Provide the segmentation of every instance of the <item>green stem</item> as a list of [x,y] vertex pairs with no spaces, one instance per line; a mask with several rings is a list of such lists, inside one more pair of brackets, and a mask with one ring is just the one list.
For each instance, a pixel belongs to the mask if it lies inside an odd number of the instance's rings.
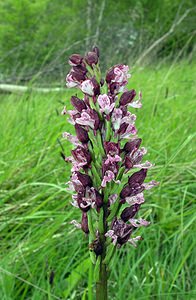
[[106,265],[105,265],[102,260],[100,266],[99,280],[96,284],[96,300],[106,300],[108,299],[107,286],[107,272]]
[[107,278],[108,280],[107,267],[105,263],[104,262],[104,258],[105,260],[107,250],[106,247],[106,241],[105,234],[107,230],[107,224],[106,220],[107,218],[108,208],[107,203],[104,203],[102,208],[103,212],[104,213],[99,216],[101,219],[99,222],[101,223],[101,221],[102,220],[103,223],[102,224],[99,224],[99,226],[102,225],[100,229],[101,229],[100,236],[100,241],[102,245],[103,249],[100,262],[99,273],[98,281],[96,283],[96,300],[107,300]]

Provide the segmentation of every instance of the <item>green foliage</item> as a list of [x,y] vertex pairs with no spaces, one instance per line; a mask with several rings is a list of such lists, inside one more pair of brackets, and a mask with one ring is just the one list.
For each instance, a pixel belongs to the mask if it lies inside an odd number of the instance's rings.
[[[61,148],[57,140],[59,138],[68,156],[72,146],[61,138],[61,132],[72,130],[59,113],[63,105],[59,101],[64,101],[69,109],[70,92],[45,95],[36,94],[14,95],[0,95],[0,117],[0,185],[0,213],[1,217],[0,230],[1,243],[0,256],[0,299],[6,300],[85,299],[92,299],[92,284],[93,272],[89,264],[86,238],[69,223],[72,219],[79,220],[81,214],[70,206],[71,195],[65,191],[65,183],[69,180],[70,168],[60,157]],[[143,90],[143,109],[138,112],[136,125],[143,140],[143,145],[148,148],[148,159],[156,163],[154,169],[148,173],[159,181],[161,185],[148,194],[142,216],[145,211],[147,219],[153,223],[141,232],[144,239],[136,250],[128,245],[115,253],[109,283],[110,299],[140,300],[145,299],[195,299],[196,292],[195,288],[196,272],[195,212],[196,208],[194,197],[195,193],[195,103],[194,98],[196,91],[193,83],[194,66],[183,62],[177,64],[165,65],[154,65],[150,67],[134,69],[129,87],[136,87],[137,91]],[[50,283],[52,271],[54,272],[54,281]]]
[[121,1],[111,0],[107,1],[103,0],[91,1],[93,0],[76,0],[72,1],[66,0],[48,1],[50,0],[36,0],[32,1],[26,0],[0,0],[0,12],[1,16],[0,27],[0,54],[1,58],[0,63],[1,69],[0,74],[2,81],[28,81],[36,75],[40,81],[46,81],[64,76],[65,72],[65,61],[71,53],[76,52],[82,53],[95,43],[100,47],[103,54],[102,59],[103,63],[102,67],[106,69],[107,65],[115,63],[117,60],[126,63],[132,63],[147,49],[157,40],[165,34],[180,18],[186,11],[190,10],[186,17],[179,25],[174,27],[174,31],[168,37],[155,47],[154,51],[150,51],[150,57],[154,58],[167,56],[172,58],[177,53],[183,49],[181,56],[189,53],[193,51],[194,43],[194,17],[195,13],[193,0],[182,1],[178,0],[171,1],[167,0],[138,0]]

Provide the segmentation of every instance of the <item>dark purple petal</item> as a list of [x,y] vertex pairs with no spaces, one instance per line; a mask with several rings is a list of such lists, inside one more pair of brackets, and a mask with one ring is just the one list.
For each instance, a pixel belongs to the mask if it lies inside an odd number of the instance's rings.
[[82,65],[81,64],[83,60],[83,57],[79,54],[74,54],[70,56],[69,59],[69,64],[72,66]]
[[84,187],[85,189],[88,185],[89,187],[92,186],[92,181],[89,175],[81,173],[78,171],[76,172],[78,179]]
[[126,169],[131,170],[129,169],[133,168],[133,163],[130,157],[128,155],[127,157],[126,155],[124,164]]
[[100,127],[100,121],[98,113],[93,109],[90,111],[90,113],[95,122],[94,127],[95,131],[96,130]]
[[86,109],[87,107],[84,101],[75,96],[72,96],[71,98],[71,102],[75,109],[77,109],[77,111],[81,113],[83,109]]
[[78,206],[83,212],[87,212],[91,207],[90,203],[87,203],[84,199],[84,192],[79,192],[77,196],[77,202]]
[[136,172],[132,175],[131,174],[131,178],[130,176],[128,180],[128,184],[130,187],[134,187],[137,184],[142,185],[142,184],[144,181],[146,177],[147,173],[147,169],[141,169],[140,171]]
[[99,58],[100,53],[99,48],[96,46],[95,45],[92,49],[92,51],[96,53]]
[[129,103],[133,100],[136,95],[136,91],[135,90],[131,90],[131,91],[124,92],[121,96],[120,101],[120,105],[123,106],[127,105]]
[[95,201],[97,208],[101,208],[103,205],[103,198],[101,194],[95,189],[95,193],[96,199]]
[[117,155],[119,155],[120,151],[120,145],[119,143],[111,142],[106,142],[108,141],[104,142],[104,148],[106,152],[106,154],[108,154],[112,156]]
[[94,94],[95,96],[100,94],[100,86],[94,77],[91,79],[91,83],[92,82],[94,89]]
[[117,244],[120,246],[124,244],[128,241],[131,234],[133,230],[133,227],[130,225],[125,223],[121,220],[115,219],[112,224],[112,229],[114,232],[114,234],[117,238]]
[[125,208],[122,212],[121,215],[121,219],[125,222],[126,222],[131,218],[133,218],[138,211],[140,207],[140,205],[138,204],[134,204],[133,206]]
[[88,72],[85,66],[83,65],[77,65],[79,66],[74,66],[72,67],[72,71],[73,71],[80,74],[86,75],[87,71]]
[[84,143],[88,143],[89,139],[89,137],[87,131],[81,126],[79,124],[75,124],[75,126],[76,134],[80,142]]
[[88,52],[85,56],[84,58],[86,63],[91,66],[94,65],[96,65],[98,62],[98,57],[96,53],[97,52],[92,51],[94,52]]
[[88,223],[88,219],[87,214],[88,213],[84,212],[82,213],[81,228],[87,235],[89,232]]
[[146,188],[138,183],[135,183],[135,184],[131,186],[129,185],[125,185],[122,190],[120,194],[120,196],[123,204],[125,198],[134,196],[142,192],[142,191]]
[[142,141],[142,139],[140,138],[136,138],[138,139],[135,139],[126,143],[123,149],[124,151],[129,153],[130,151],[131,153],[137,151],[139,148]]
[[80,146],[77,147],[77,148],[71,151],[73,156],[75,160],[81,163],[87,163],[85,164],[89,165],[91,161],[91,157],[90,152],[86,149]]
[[120,194],[120,198],[125,199],[125,198],[130,196],[132,190],[131,189],[129,186],[130,185],[125,185],[122,190]]
[[86,75],[84,73],[73,71],[71,71],[70,74],[72,77],[74,81],[79,82],[84,82],[82,81],[86,80]]
[[118,129],[118,134],[122,135],[123,134],[125,133],[129,125],[128,123],[123,123],[122,125],[121,123],[119,130]]

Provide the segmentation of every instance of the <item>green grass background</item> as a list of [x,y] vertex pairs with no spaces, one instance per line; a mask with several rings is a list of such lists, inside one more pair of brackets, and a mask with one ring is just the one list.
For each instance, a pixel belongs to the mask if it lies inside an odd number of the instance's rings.
[[[92,282],[92,271],[88,257],[87,240],[80,231],[75,230],[69,223],[73,218],[79,220],[81,213],[70,205],[71,196],[65,189],[65,184],[69,179],[70,169],[59,156],[61,148],[58,142],[59,138],[68,156],[72,146],[61,138],[63,131],[72,131],[71,127],[60,113],[63,107],[62,101],[69,107],[70,95],[76,91],[65,91],[61,93],[54,93],[43,95],[30,92],[22,95],[0,94],[0,244],[0,299],[5,300],[86,299],[92,300],[91,294]],[[143,108],[137,112],[137,127],[144,146],[148,148],[147,159],[157,164],[149,173],[149,180],[153,178],[160,182],[160,186],[146,193],[146,202],[143,207],[152,225],[142,231],[143,240],[136,250],[128,244],[116,253],[109,280],[109,299],[135,300],[150,299],[196,299],[196,235],[195,166],[195,123],[196,117],[194,77],[195,65],[183,61],[169,65],[158,63],[150,67],[133,69],[129,87],[143,92]],[[49,283],[52,272],[54,272],[53,284]]]

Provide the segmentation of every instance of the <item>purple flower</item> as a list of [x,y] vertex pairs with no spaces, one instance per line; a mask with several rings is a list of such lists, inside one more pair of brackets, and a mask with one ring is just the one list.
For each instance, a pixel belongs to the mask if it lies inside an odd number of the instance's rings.
[[82,61],[83,61],[83,57],[81,55],[77,54],[74,54],[70,56],[69,59],[69,64],[72,66],[76,66],[81,65]]
[[139,185],[143,184],[144,181],[146,177],[147,173],[147,169],[141,169],[140,171],[136,172],[132,175],[131,176],[130,178],[129,176],[128,183],[130,187],[132,187],[136,185],[134,184],[139,184]]
[[133,153],[138,150],[141,144],[142,140],[141,138],[136,138],[126,143],[123,149],[125,152],[133,154],[131,153]]
[[112,164],[118,162],[120,162],[122,160],[120,156],[118,155],[112,156],[108,154],[107,157],[106,161],[105,159],[105,164]]
[[91,156],[89,151],[81,146],[78,146],[76,149],[71,151],[74,159],[75,161],[73,163],[73,171],[77,171],[81,168],[85,166],[89,166],[89,165],[91,161]]
[[91,52],[87,52],[87,53],[84,58],[86,63],[90,66],[92,67],[92,66],[97,64],[98,62],[98,56],[96,52],[92,51]]
[[120,100],[120,105],[123,106],[124,106],[130,103],[131,101],[132,103],[132,101],[136,95],[136,91],[134,90],[130,90],[132,91],[127,91],[122,94]]
[[128,241],[133,230],[133,228],[131,225],[127,224],[123,221],[119,219],[120,220],[116,219],[113,222],[111,230],[108,231],[105,235],[106,237],[110,237],[112,240],[113,244],[120,248],[120,247]]
[[102,187],[106,187],[107,182],[110,182],[115,179],[115,176],[113,172],[109,170],[105,172],[101,185]]
[[81,229],[82,229],[84,233],[88,234],[89,232],[88,224],[88,220],[87,213],[83,212],[82,215],[81,225]]
[[122,190],[120,194],[120,196],[123,200],[124,199],[128,197],[134,196],[142,192],[142,191],[146,188],[142,185],[145,179],[147,172],[147,170],[146,169],[142,169],[139,171],[134,173],[128,180],[128,184],[125,185]]
[[95,79],[96,78],[91,78],[93,79],[87,79],[82,82],[80,86],[81,89],[83,93],[84,93],[90,96],[94,96],[98,94],[99,94],[100,90],[100,86],[99,85]]
[[68,88],[71,88],[76,87],[81,83],[75,79],[72,73],[69,73],[66,78],[66,80],[67,84],[66,84]]
[[126,197],[125,200],[129,205],[140,204],[144,203],[145,201],[143,193],[140,193],[134,196]]
[[119,143],[112,142],[106,141],[108,142],[104,142],[104,148],[106,152],[106,154],[108,154],[112,156],[119,155],[120,151],[120,147]]
[[71,102],[73,106],[74,106],[77,111],[81,113],[83,109],[84,110],[88,108],[87,107],[84,101],[75,96],[72,96],[71,98]]
[[81,114],[81,117],[76,119],[76,123],[82,125],[92,127],[90,128],[94,129],[95,121],[90,115],[87,111],[83,111]]
[[118,134],[119,134],[121,139],[128,138],[130,138],[130,135],[136,135],[137,131],[137,130],[133,124],[123,123],[122,125],[121,123],[120,129],[119,127]]
[[74,136],[67,132],[65,132],[62,134],[63,138],[65,138],[70,141],[70,142],[76,146],[79,146],[80,144],[80,142],[78,138]]
[[89,139],[89,137],[87,131],[78,124],[75,124],[75,128],[77,137],[79,140],[81,142],[85,144],[86,143],[88,143]]
[[130,207],[126,207],[122,212],[121,215],[121,219],[125,222],[126,222],[130,219],[133,218],[138,211],[140,207],[140,205],[139,204],[135,204]]
[[141,104],[142,95],[140,91],[139,94],[139,99],[130,103],[129,102],[129,106],[133,107],[134,108],[141,108],[142,106],[142,102]]
[[92,181],[89,175],[83,174],[77,171],[77,172],[72,173],[72,175],[71,180],[76,192],[80,193],[84,191],[87,186],[91,187],[92,185]]
[[81,88],[82,92],[90,96],[93,96],[94,94],[94,87],[92,81],[89,79],[86,80],[81,83]]
[[113,127],[115,131],[119,130],[120,127],[123,114],[122,110],[119,108],[115,108],[113,111],[111,120],[112,122]]
[[100,120],[98,115],[96,111],[92,109],[86,109],[88,110],[83,110],[80,117],[75,120],[76,123],[84,126],[88,126],[93,129],[97,130],[98,129],[100,124]]
[[132,226],[137,228],[142,226],[146,226],[150,225],[150,222],[149,222],[145,220],[140,218],[141,219],[131,219],[133,218],[129,219],[129,222]]
[[105,113],[107,115],[111,113],[115,106],[115,103],[111,103],[110,98],[106,95],[108,94],[102,94],[104,95],[99,95],[97,101],[98,102],[101,109],[100,108],[100,112]]
[[110,69],[106,75],[106,79],[107,83],[113,83],[111,82],[119,83],[121,85],[126,85],[128,82],[128,78],[130,78],[130,74],[128,74],[129,68],[129,67],[125,65],[119,65],[121,64],[117,65],[116,65]]

